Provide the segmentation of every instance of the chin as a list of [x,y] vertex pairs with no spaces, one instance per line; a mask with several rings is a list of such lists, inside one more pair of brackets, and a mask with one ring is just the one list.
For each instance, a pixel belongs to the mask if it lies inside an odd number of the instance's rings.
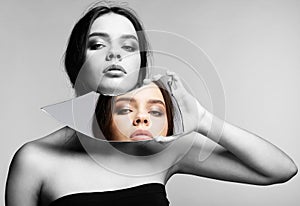
[[[109,78],[111,79],[107,79],[107,81],[101,82],[101,87],[98,87],[97,91],[102,94],[114,96],[126,93],[136,88],[137,83],[137,79],[136,81],[128,80],[124,81],[124,79],[120,80],[120,79]],[[132,83],[133,82],[135,83]]]

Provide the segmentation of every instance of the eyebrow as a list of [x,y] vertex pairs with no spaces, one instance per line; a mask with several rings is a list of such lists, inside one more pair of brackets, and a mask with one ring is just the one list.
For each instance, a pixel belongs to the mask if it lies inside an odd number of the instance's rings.
[[120,38],[123,39],[133,39],[137,41],[138,41],[137,37],[135,35],[129,34],[124,34],[123,36],[122,34]]
[[[133,98],[132,98],[123,97],[118,99],[114,102],[116,103],[121,101],[132,102],[136,103],[136,100]],[[151,99],[146,102],[149,104],[160,104],[164,106],[165,106],[164,102],[160,100],[156,99]]]
[[148,101],[148,103],[153,104],[160,104],[164,106],[166,105],[162,102],[164,101],[153,99],[152,99]]
[[110,38],[108,34],[107,33],[99,32],[96,32],[89,34],[89,38],[91,37],[98,36],[96,37],[101,37],[109,39]]
[[136,102],[136,100],[132,98],[122,97],[120,98],[119,98],[114,102],[116,103],[121,101],[132,102]]
[[[88,35],[90,36],[88,36],[89,38],[92,37],[97,36],[95,37],[100,37],[110,40],[110,37],[108,33],[100,32],[94,32]],[[129,34],[124,34],[120,36],[120,39],[133,39],[137,41],[138,41],[137,37],[135,35]]]

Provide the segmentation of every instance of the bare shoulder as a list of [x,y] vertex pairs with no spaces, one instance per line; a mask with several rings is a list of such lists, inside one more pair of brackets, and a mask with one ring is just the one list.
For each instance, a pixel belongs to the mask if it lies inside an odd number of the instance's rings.
[[[18,167],[23,166],[28,166],[26,167],[34,166],[38,166],[35,164],[42,164],[47,160],[47,156],[52,155],[58,152],[64,148],[65,143],[71,140],[73,135],[74,135],[74,130],[71,129],[67,127],[64,127],[47,135],[44,137],[28,142],[24,144],[18,149],[14,155],[11,166],[17,165]],[[39,168],[34,168],[36,169],[41,168],[43,167],[37,167]]]
[[44,170],[50,169],[47,166],[49,162],[50,158],[54,158],[62,151],[67,151],[68,149],[66,146],[69,141],[70,143],[75,132],[71,129],[67,127],[64,127],[45,136],[41,138],[26,143],[21,146],[16,152],[13,157],[10,167],[10,171],[16,169],[19,171],[33,169],[35,173],[45,174]]
[[39,145],[41,146],[46,144],[56,146],[54,145],[58,146],[62,145],[69,141],[74,136],[76,132],[72,129],[68,127],[63,127],[49,134],[44,137],[38,139],[31,142],[33,145]]
[[42,187],[44,181],[49,173],[53,167],[53,163],[55,163],[57,159],[58,153],[65,150],[63,142],[64,142],[71,138],[74,132],[68,128],[62,128],[46,136],[36,140],[26,143],[19,148],[14,155],[10,165],[8,176],[6,184],[6,193],[5,197],[7,205],[20,205],[22,202],[22,205],[37,205],[35,204],[38,200],[40,191]]

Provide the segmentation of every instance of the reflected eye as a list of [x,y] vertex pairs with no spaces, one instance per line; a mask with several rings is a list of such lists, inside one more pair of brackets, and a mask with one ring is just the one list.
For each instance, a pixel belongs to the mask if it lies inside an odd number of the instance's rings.
[[89,47],[90,50],[98,50],[103,48],[107,46],[101,43],[94,43],[95,44],[91,44]]
[[120,115],[125,115],[130,113],[131,111],[132,113],[132,110],[127,108],[125,108],[117,110],[117,114]]
[[164,115],[164,113],[159,111],[153,110],[154,111],[150,111],[149,113],[154,116],[156,117],[160,117]]

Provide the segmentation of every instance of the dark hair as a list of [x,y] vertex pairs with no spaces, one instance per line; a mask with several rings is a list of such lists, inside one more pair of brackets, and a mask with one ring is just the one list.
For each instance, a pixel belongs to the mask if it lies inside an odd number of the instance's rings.
[[[98,100],[95,112],[97,122],[102,132],[106,139],[111,139],[112,135],[112,127],[111,129],[112,123],[112,101],[113,97],[109,96],[100,95],[99,99]],[[161,92],[165,102],[166,108],[167,119],[168,125],[167,136],[169,136],[173,135],[174,124],[173,120],[174,114],[174,110],[171,97],[168,91],[164,88],[163,84],[158,81],[153,82],[158,86]]]
[[88,43],[88,36],[91,26],[95,20],[97,18],[105,14],[112,13],[118,14],[123,16],[127,18],[133,25],[137,33],[139,43],[141,62],[140,68],[142,69],[140,78],[144,79],[146,75],[147,60],[148,54],[148,47],[149,47],[145,32],[141,22],[138,19],[136,13],[132,9],[126,8],[122,8],[118,6],[109,7],[107,6],[97,6],[90,9],[75,25],[71,33],[65,54],[65,68],[68,75],[73,86],[75,84],[78,74],[86,59],[86,51]]

